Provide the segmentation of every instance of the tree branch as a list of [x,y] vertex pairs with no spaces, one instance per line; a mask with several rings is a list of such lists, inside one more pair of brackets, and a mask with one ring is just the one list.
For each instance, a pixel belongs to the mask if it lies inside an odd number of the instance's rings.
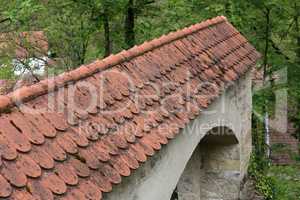
[[270,41],[272,47],[275,51],[275,53],[276,53],[283,56],[286,60],[290,61],[292,59],[290,58],[284,53],[283,52],[272,39],[268,40]]
[[34,73],[30,66],[28,66],[28,64],[20,59],[18,59],[18,63],[19,61],[30,73],[36,80],[38,82],[40,82],[40,80]]
[[5,18],[0,20],[0,24],[8,21],[12,21],[11,20],[10,18]]

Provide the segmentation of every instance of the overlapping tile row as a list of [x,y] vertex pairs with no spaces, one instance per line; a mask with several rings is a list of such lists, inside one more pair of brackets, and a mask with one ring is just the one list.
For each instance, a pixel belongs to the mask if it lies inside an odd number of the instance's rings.
[[43,95],[30,100],[20,107],[15,107],[0,114],[0,149],[1,153],[0,172],[0,197],[11,199],[39,199],[43,200],[60,199],[102,199],[103,193],[111,192],[114,185],[121,183],[123,177],[129,176],[138,168],[172,139],[192,120],[201,114],[201,110],[206,109],[212,101],[220,95],[225,88],[232,84],[255,64],[259,55],[243,36],[239,33],[225,20],[211,26],[208,22],[197,31],[191,32],[183,37],[173,38],[172,42],[159,45],[143,54],[122,62],[116,63],[111,67]]

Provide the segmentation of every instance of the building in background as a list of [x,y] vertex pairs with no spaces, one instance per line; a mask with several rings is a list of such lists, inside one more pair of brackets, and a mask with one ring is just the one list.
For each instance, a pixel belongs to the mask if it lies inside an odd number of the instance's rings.
[[50,62],[49,55],[49,47],[47,38],[43,31],[28,31],[30,32],[12,33],[7,33],[0,35],[0,43],[1,65],[7,65],[12,64],[13,70],[15,76],[21,76],[30,74],[36,76],[44,76],[46,73],[46,68]]

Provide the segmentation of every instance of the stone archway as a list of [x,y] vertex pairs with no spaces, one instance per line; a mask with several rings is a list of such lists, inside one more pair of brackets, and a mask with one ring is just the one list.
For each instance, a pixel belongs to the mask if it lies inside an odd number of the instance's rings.
[[183,172],[171,199],[186,200],[234,200],[239,198],[240,180],[240,150],[238,141],[232,130],[226,127],[216,127],[207,132],[206,136],[200,142],[193,153]]

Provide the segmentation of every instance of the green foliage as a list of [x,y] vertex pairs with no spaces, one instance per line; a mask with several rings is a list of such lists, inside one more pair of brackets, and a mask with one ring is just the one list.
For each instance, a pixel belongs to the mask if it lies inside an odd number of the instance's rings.
[[[297,12],[298,5],[292,0],[281,1],[277,0],[268,0],[264,1],[252,0],[241,1],[239,0],[221,0],[211,1],[205,0],[201,1],[195,0],[134,0],[134,9],[136,13],[136,22],[135,31],[137,44],[169,32],[217,15],[225,15],[242,33],[246,35],[257,48],[264,54],[264,48],[266,37],[265,33],[266,25],[266,10],[269,9],[271,18],[270,27],[271,27],[270,34],[272,43],[267,53],[269,57],[268,62],[268,73],[282,67],[290,66],[296,60],[297,40],[297,31],[295,23],[295,16],[300,15]],[[51,50],[61,59],[61,63],[65,69],[69,69],[103,56],[104,50],[104,45],[103,16],[108,17],[111,29],[112,52],[117,52],[127,47],[124,38],[124,22],[127,6],[129,0],[88,0],[84,1],[72,0],[53,0],[49,1],[29,0],[14,0],[10,1],[0,0],[0,19],[7,17],[10,19],[10,28],[16,28],[20,30],[44,30],[47,34],[51,46]]]
[[289,147],[285,144],[279,143],[275,144],[274,143],[271,147],[272,152],[274,153],[279,152],[283,152],[287,150],[288,148]]
[[21,30],[25,30],[25,31],[31,26],[36,26],[40,22],[37,20],[32,20],[33,16],[37,19],[38,15],[38,13],[43,12],[45,11],[41,5],[40,4],[38,0],[12,0],[8,3],[7,1],[3,2],[0,1],[1,5],[2,8],[2,5],[5,9],[1,12],[0,17],[2,15],[4,17],[9,18],[11,26],[15,29]]
[[[257,191],[262,195],[263,195],[266,200],[274,200],[274,186],[273,179],[267,176],[267,172],[269,168],[270,162],[268,158],[266,158],[266,148],[264,130],[262,121],[258,116],[257,114],[252,116],[252,121],[253,125],[252,132],[252,139],[254,148],[251,157],[250,164],[248,169],[248,173],[250,176],[255,182],[255,186]],[[262,96],[254,97],[254,99],[264,98],[263,94]],[[266,102],[264,101],[259,101],[258,99],[258,102]],[[259,104],[255,106],[259,106],[261,104]]]
[[14,79],[14,77],[13,68],[10,66],[6,65],[2,65],[1,67],[0,65],[0,80],[9,80]]
[[264,196],[266,200],[271,200],[275,199],[274,192],[274,183],[273,179],[269,177],[262,173],[258,173],[255,178],[256,180],[256,189]]
[[260,170],[265,170],[269,163],[269,161],[266,157],[266,148],[264,130],[264,125],[261,118],[260,118],[259,114],[253,114],[252,117],[252,141],[254,149],[253,150],[253,155],[255,157],[251,160],[255,161],[256,164]]
[[275,198],[274,189],[275,191],[274,179],[271,177],[267,176],[266,171],[267,173],[268,168],[266,163],[258,157],[257,157],[254,155],[252,155],[249,168],[248,171],[250,176],[255,180],[256,185],[256,190],[265,197],[266,200],[271,200],[275,199]]
[[253,108],[257,116],[258,115],[263,116],[265,111],[265,107],[267,110],[267,111],[271,117],[274,116],[275,108],[275,104],[274,106],[275,100],[275,95],[273,90],[275,89],[269,87],[268,88],[262,89],[256,92],[254,92],[253,97]]
[[268,175],[268,177],[272,178],[274,184],[276,200],[300,200],[300,168],[299,164],[294,166],[274,166],[270,167]]

